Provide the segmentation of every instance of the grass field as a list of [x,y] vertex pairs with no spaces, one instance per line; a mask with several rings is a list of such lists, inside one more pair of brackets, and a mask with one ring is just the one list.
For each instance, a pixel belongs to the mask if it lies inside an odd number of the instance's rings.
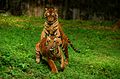
[[79,48],[81,51],[81,53],[75,53],[69,45],[69,64],[62,73],[62,71],[56,74],[52,73],[51,72],[48,66],[45,61],[41,61],[41,63],[40,64],[36,64],[35,59],[35,44],[39,41],[41,32],[43,28],[44,19],[40,18],[19,17],[7,16],[0,16],[0,79],[51,79],[120,79],[120,30],[115,31],[117,32],[112,32],[110,28],[113,23],[114,22],[106,21],[97,22],[93,21],[83,21],[75,20],[77,21],[67,20],[60,20],[63,26],[62,27],[65,33],[73,43],[75,47]]

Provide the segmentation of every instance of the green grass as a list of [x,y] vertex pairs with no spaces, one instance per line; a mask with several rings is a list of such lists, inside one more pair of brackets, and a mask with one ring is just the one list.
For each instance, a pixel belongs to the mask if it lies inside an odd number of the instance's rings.
[[106,21],[99,22],[91,21],[82,21],[76,20],[78,21],[66,20],[60,20],[63,26],[62,27],[65,33],[73,43],[75,46],[81,50],[81,53],[75,53],[69,46],[69,64],[62,73],[62,71],[56,74],[52,73],[51,72],[46,62],[42,60],[40,64],[36,64],[35,59],[35,44],[39,41],[41,32],[43,28],[43,25],[44,21],[42,18],[26,17],[22,17],[4,16],[0,16],[0,78],[7,79],[120,79],[120,30],[115,31],[117,32],[112,32],[111,29],[106,29],[105,30],[105,26],[111,28],[112,23],[114,22]]

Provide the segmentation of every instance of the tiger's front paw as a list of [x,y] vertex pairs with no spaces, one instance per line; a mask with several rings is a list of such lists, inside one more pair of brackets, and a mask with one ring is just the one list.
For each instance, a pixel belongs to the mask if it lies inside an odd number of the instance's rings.
[[36,58],[36,62],[37,64],[40,63],[40,59],[38,58]]
[[66,59],[64,63],[66,64],[64,65],[68,65],[68,60]]
[[58,73],[58,71],[59,70],[55,69],[50,70],[53,72],[51,73]]

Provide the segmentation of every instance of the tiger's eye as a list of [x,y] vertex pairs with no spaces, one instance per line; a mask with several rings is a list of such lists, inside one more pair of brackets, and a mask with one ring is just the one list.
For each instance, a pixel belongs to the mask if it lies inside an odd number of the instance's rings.
[[50,40],[47,40],[47,42],[50,42]]
[[56,42],[57,38],[56,39],[55,37],[54,42]]

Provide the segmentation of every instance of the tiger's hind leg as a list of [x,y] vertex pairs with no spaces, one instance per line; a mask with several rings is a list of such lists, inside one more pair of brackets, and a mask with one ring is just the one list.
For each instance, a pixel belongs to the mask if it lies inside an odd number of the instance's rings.
[[68,65],[68,57],[69,59],[68,52],[68,44],[64,45],[62,49],[63,49],[63,51],[65,54],[65,64]]
[[66,66],[68,63],[68,57],[69,59],[68,52],[68,48],[66,48],[65,51],[65,58],[66,56],[65,61]]
[[40,61],[40,43],[37,43],[36,46],[36,63],[39,63]]

